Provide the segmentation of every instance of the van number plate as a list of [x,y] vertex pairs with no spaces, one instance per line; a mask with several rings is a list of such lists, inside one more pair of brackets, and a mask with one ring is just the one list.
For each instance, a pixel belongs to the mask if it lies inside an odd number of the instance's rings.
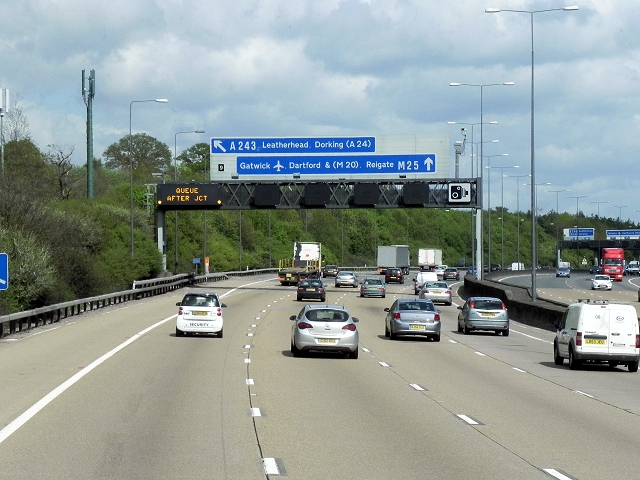
[[585,339],[585,343],[587,344],[598,345],[603,345],[605,344],[605,340],[601,339]]

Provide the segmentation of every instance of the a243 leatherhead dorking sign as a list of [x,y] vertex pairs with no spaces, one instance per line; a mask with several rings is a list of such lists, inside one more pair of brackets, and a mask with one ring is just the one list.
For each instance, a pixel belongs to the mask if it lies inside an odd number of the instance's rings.
[[448,178],[448,135],[423,134],[419,135],[388,135],[348,137],[230,138],[211,138],[211,180],[217,181],[240,180],[248,181],[321,180],[333,180],[374,179],[378,180],[411,179],[431,179]]

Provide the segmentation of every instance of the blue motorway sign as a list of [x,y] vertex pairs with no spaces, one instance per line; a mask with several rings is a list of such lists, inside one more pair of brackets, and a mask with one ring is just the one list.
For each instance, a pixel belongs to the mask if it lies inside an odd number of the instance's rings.
[[0,253],[0,290],[5,290],[8,288],[9,280],[8,257],[8,254],[4,253]]
[[595,229],[593,228],[570,228],[569,231],[569,237],[594,237],[595,233]]
[[252,156],[238,156],[236,160],[238,175],[291,175],[295,174],[306,175],[339,175],[431,173],[436,173],[436,154],[412,154],[410,155],[360,155],[338,156],[333,155],[293,156],[270,156],[266,157]]
[[640,238],[640,230],[625,229],[621,230],[606,230],[607,239],[614,238],[632,239],[636,239]]
[[299,137],[277,138],[211,138],[211,154],[238,155],[292,154],[319,154],[342,153],[376,153],[376,137],[368,136],[362,137]]

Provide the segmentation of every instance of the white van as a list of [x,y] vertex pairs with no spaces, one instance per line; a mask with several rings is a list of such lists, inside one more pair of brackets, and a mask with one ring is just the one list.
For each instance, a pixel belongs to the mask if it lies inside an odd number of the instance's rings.
[[416,295],[419,293],[420,289],[425,282],[438,281],[439,279],[437,273],[434,271],[420,271],[414,279],[414,291]]
[[630,372],[637,372],[640,359],[640,336],[637,313],[631,304],[609,302],[608,300],[580,300],[568,306],[557,328],[556,337],[554,341],[554,361],[556,365],[562,365],[566,357],[569,361],[569,367],[573,370],[580,368],[583,362],[608,362],[611,368],[621,364],[627,366]]

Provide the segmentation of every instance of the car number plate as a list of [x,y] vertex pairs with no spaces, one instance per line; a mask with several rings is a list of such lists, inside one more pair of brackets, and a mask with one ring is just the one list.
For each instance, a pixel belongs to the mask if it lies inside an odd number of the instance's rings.
[[209,313],[206,311],[191,311],[192,315],[197,316],[205,316]]
[[412,324],[411,326],[410,324],[410,329],[413,330],[425,330],[425,325],[420,325]]
[[325,338],[320,338],[319,340],[318,338],[318,343],[329,344],[335,344],[339,341],[337,339]]
[[605,340],[601,339],[585,339],[585,343],[588,344],[600,345],[604,345],[605,344]]
[[315,288],[307,288],[308,293],[309,292],[311,292],[315,291]]
[[482,316],[489,317],[494,317],[495,315],[495,313],[492,313],[484,312],[483,311]]

